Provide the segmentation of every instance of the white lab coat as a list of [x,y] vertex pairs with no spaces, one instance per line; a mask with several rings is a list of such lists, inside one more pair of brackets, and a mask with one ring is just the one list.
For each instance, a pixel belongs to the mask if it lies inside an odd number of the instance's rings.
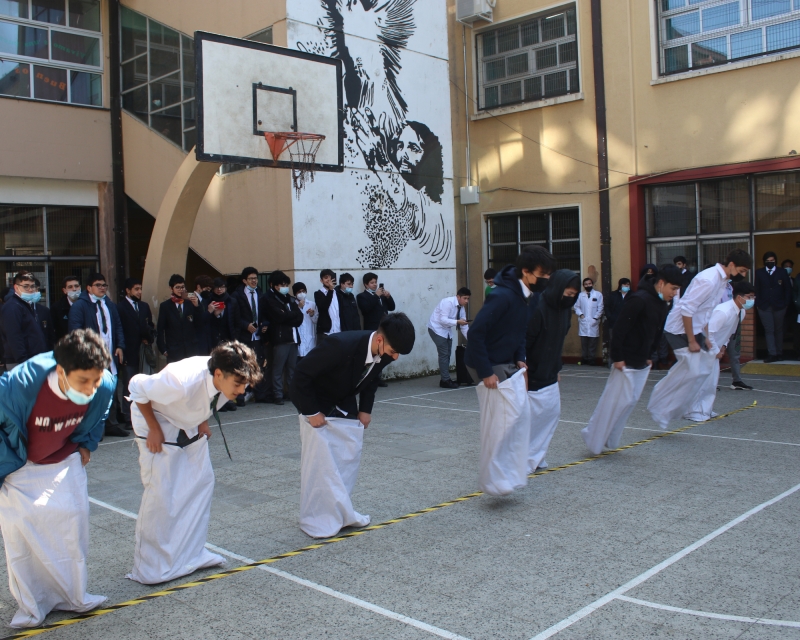
[[[580,293],[574,307],[574,311],[579,318],[579,336],[592,337],[599,337],[600,320],[604,311],[603,297],[601,293],[593,289],[588,295],[585,291]],[[584,318],[580,318],[583,314]]]
[[[298,329],[300,337],[300,344],[298,348],[298,357],[305,357],[316,345],[316,334],[318,318],[318,312],[314,301],[306,298],[305,303],[301,310],[303,313],[303,323]],[[310,309],[314,310],[314,316],[307,315]]]

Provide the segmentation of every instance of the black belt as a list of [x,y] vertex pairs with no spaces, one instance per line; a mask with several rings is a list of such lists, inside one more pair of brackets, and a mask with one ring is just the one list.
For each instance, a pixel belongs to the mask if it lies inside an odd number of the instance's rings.
[[[184,448],[195,442],[199,440],[200,435],[199,433],[195,436],[190,439],[184,430],[180,430],[177,438],[177,442],[165,442],[161,444],[165,445],[176,446],[182,448]],[[137,438],[146,440],[146,437],[136,436]]]

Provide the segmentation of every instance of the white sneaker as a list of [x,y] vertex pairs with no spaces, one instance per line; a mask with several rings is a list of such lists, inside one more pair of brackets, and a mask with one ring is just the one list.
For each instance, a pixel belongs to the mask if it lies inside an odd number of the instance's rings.
[[548,464],[546,460],[542,460],[538,466],[537,469],[546,469],[548,468]]

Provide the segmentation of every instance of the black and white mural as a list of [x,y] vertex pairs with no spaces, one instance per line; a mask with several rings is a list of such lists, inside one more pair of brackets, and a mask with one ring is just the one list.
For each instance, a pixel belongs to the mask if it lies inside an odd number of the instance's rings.
[[[345,178],[339,175],[329,207],[334,219],[352,215],[354,205],[360,214],[361,227],[358,231],[348,224],[352,239],[360,238],[352,259],[363,269],[384,269],[393,267],[454,266],[450,115],[444,0],[288,0],[289,46],[342,60],[344,69],[345,143]],[[312,189],[318,196],[337,179],[318,175]],[[303,194],[298,203],[315,202],[319,199]]]

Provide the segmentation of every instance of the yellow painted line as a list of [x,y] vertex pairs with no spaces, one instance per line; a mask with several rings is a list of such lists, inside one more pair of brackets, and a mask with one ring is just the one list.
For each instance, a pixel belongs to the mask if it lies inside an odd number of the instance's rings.
[[[167,596],[264,565],[270,564],[336,543],[366,534],[367,532],[386,528],[394,524],[445,508],[484,495],[481,490],[457,498],[367,527],[315,543],[293,551],[287,552],[262,560],[232,568],[227,570],[114,605],[105,607],[33,629],[24,630],[5,637],[0,640],[13,640],[32,637],[63,627],[108,614],[121,609],[141,604],[160,597]],[[757,406],[755,400],[751,405],[723,414],[705,422],[695,423],[656,435],[600,454],[562,465],[538,471],[529,475],[530,478],[545,475],[584,464],[611,455],[711,422],[718,421]]]
[[780,407],[777,406],[759,405],[759,408],[764,409],[784,410],[793,411],[800,411],[800,408]]
[[742,373],[749,374],[772,375],[781,376],[800,377],[800,365],[767,364],[761,363],[747,363],[742,368]]

